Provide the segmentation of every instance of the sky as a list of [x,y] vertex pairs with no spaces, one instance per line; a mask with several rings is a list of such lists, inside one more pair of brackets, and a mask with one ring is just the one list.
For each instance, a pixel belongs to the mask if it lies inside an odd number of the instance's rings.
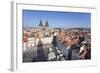
[[23,10],[22,16],[23,24],[24,27],[28,26],[29,27],[37,27],[39,25],[40,21],[41,20],[43,24],[44,25],[46,21],[48,21],[49,27],[54,28],[78,28],[76,27],[81,28],[87,28],[91,27],[91,13],[84,13],[80,12],[82,13],[78,12],[65,12],[51,11],[44,11],[30,10]]

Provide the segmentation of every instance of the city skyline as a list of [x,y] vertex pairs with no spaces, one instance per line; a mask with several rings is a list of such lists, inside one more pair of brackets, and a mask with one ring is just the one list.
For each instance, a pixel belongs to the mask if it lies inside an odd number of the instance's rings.
[[78,28],[76,27],[81,28],[90,28],[91,26],[91,14],[89,13],[84,13],[80,12],[82,13],[78,12],[63,12],[59,11],[61,12],[55,11],[46,11],[32,10],[23,10],[22,16],[23,20],[23,26],[26,27],[38,27],[38,26],[41,20],[42,22],[42,24],[45,25],[46,21],[48,21],[49,27],[54,28]]

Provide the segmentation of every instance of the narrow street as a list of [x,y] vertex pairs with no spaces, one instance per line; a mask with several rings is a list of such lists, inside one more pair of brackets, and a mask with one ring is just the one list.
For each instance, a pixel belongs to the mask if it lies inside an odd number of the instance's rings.
[[51,58],[51,62],[53,60],[54,61],[65,60],[65,57],[64,59],[63,54],[60,50],[60,49],[52,47],[51,44],[46,44],[42,45],[40,44],[36,47],[31,47],[31,49],[25,49],[27,50],[23,52],[23,62],[39,62],[46,61],[50,61]]

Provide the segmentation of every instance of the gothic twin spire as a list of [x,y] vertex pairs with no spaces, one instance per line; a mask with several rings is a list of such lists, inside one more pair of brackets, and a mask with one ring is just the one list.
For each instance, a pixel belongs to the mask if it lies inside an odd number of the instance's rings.
[[48,27],[49,25],[47,20],[44,26],[41,20],[40,21],[39,26],[43,26]]

